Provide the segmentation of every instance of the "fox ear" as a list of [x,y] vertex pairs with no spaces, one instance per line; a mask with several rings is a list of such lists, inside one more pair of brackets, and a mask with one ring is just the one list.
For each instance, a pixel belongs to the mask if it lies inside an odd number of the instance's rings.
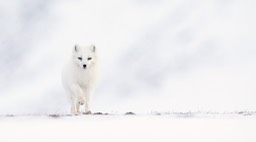
[[76,44],[74,47],[74,51],[77,52],[78,52],[79,48],[80,47]]
[[96,50],[96,49],[95,45],[92,45],[92,51],[95,52]]

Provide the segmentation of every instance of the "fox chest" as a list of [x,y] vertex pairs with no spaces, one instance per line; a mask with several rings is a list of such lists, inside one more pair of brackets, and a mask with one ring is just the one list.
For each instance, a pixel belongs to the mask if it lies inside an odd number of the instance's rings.
[[76,76],[76,80],[75,80],[77,84],[81,87],[85,87],[88,83],[89,81],[88,76],[79,74],[77,75]]
[[90,82],[91,78],[90,76],[90,72],[80,72],[82,73],[78,73],[75,75],[76,81],[76,83],[82,88],[86,88]]

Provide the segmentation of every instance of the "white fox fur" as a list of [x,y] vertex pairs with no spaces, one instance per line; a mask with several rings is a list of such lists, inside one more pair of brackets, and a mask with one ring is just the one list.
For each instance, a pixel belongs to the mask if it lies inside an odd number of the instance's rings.
[[84,105],[85,103],[85,112],[83,113],[91,113],[91,103],[92,95],[93,95],[97,80],[98,73],[97,52],[97,48],[93,45],[89,45],[83,46],[79,45],[75,45],[73,48],[72,58],[71,59],[68,63],[63,70],[62,75],[62,79],[63,85],[66,90],[69,94],[70,96],[71,110],[71,114],[76,115],[81,113],[80,109],[80,105]]

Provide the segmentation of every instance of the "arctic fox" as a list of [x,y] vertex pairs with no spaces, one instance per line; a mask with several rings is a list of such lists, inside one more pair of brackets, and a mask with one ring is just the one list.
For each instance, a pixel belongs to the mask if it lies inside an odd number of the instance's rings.
[[62,74],[62,79],[63,85],[66,90],[70,95],[71,110],[71,114],[76,115],[80,114],[81,113],[80,109],[80,105],[84,105],[85,103],[85,114],[91,114],[91,98],[94,92],[95,87],[97,80],[98,73],[98,68],[96,47],[93,45],[89,45],[83,46],[79,45],[75,45],[73,48],[72,58],[64,68]]

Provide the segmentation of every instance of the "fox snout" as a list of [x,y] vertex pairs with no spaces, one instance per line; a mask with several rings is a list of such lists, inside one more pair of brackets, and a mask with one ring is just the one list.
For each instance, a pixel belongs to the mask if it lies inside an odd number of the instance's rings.
[[85,64],[83,64],[83,69],[86,69],[87,65]]

